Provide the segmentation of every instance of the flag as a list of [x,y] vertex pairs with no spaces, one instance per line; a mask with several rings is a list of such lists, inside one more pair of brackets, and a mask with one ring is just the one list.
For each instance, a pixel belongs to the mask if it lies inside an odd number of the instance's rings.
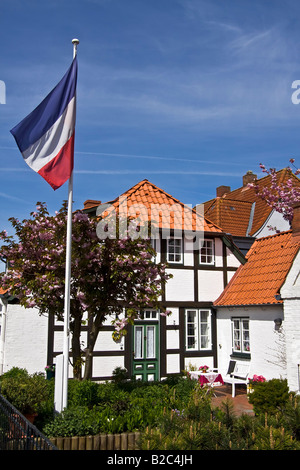
[[10,131],[14,137],[21,153],[25,161],[31,169],[40,174],[51,186],[55,190],[64,184],[70,177],[72,173],[74,162],[74,144],[76,112],[77,61],[75,56],[70,67],[62,79],[56,86],[34,110]]

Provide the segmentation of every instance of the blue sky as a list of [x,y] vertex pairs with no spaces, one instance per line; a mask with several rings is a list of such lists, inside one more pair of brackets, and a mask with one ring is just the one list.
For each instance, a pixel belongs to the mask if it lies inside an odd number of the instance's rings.
[[300,167],[300,107],[291,102],[293,80],[300,80],[300,31],[299,26],[300,4],[295,0],[132,0],[0,0],[0,79],[6,84],[6,104],[0,104],[0,199],[1,203],[0,228],[11,232],[9,217],[26,218],[34,208],[37,201],[46,202],[51,213],[60,208],[63,200],[67,199],[67,183],[55,191],[25,164],[9,130],[34,109],[64,75],[72,60],[72,38],[78,38],[78,74],[74,185],[74,208],[82,208],[86,199],[109,200],[146,178],[187,204],[194,205],[214,197],[217,186],[225,184],[233,189],[242,186],[242,175],[251,170],[261,176],[259,162],[279,169],[285,167],[293,156]]

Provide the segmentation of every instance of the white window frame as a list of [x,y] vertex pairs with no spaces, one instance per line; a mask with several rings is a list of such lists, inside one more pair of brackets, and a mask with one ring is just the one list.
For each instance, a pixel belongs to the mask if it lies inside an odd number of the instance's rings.
[[[214,239],[203,239],[205,240],[201,241],[201,245],[199,251],[199,260],[200,264],[210,265],[214,265],[215,263],[215,246]],[[211,252],[208,251],[210,250]]]
[[231,319],[232,331],[232,349],[233,353],[244,353],[248,354],[251,352],[250,333],[250,322],[249,317],[234,317]]
[[[141,326],[135,326],[134,329],[134,347],[135,355],[137,352],[137,339],[139,339],[139,343],[140,353],[137,357],[136,355],[135,357],[136,360],[140,360],[144,358],[144,342],[143,337],[144,339],[143,330],[143,325],[139,325]],[[138,330],[140,332],[138,338],[137,334]]]
[[135,321],[158,321],[159,319],[159,310],[149,308],[148,310],[147,308],[139,312],[139,316]]
[[[186,351],[197,351],[212,350],[212,338],[211,315],[211,309],[196,309],[190,308],[185,310],[185,347]],[[189,312],[194,314],[194,321],[189,321]],[[202,319],[202,314],[206,314],[206,320]],[[194,339],[193,343],[190,341]],[[203,345],[205,341],[206,346]]]
[[[167,261],[170,263],[178,264],[182,264],[183,262],[183,239],[179,237],[169,237],[171,238],[167,238]],[[172,253],[170,249],[171,248],[170,243],[171,241],[175,241],[173,242],[179,241],[179,250],[181,251],[177,251],[176,248],[178,248],[178,246],[174,245],[171,247],[175,250]],[[174,258],[179,255],[180,255],[179,259],[177,260]]]

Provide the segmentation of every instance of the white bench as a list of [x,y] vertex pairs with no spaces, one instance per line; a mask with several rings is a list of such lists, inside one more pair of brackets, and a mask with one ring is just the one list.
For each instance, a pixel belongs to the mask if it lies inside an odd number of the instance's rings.
[[250,365],[250,363],[245,361],[230,361],[227,373],[223,379],[224,383],[228,383],[232,384],[232,397],[235,397],[235,385],[238,384],[247,384]]

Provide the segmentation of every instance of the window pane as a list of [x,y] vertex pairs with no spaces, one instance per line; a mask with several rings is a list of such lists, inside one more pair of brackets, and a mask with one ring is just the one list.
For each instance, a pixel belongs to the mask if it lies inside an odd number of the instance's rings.
[[196,316],[197,312],[192,310],[188,310],[186,314],[187,316],[187,322],[186,326],[187,336],[187,349],[196,349],[197,344],[196,331]]
[[168,240],[168,261],[173,262],[181,262],[182,258],[182,240],[180,239],[172,239],[172,238]]
[[250,343],[249,324],[249,320],[243,320],[242,324],[243,332],[243,351],[248,352],[250,352]]
[[135,358],[138,359],[142,359],[143,357],[143,327],[141,326],[136,326],[135,329]]
[[199,316],[200,314],[200,348],[203,349],[208,349],[210,346],[210,312],[206,310],[201,310]]
[[213,240],[204,240],[200,249],[200,263],[209,264],[213,264],[214,260],[214,249]]
[[155,339],[154,334],[155,330],[154,326],[151,326],[147,327],[147,337],[146,346],[147,350],[146,357],[149,358],[155,358],[155,343],[154,345]]

